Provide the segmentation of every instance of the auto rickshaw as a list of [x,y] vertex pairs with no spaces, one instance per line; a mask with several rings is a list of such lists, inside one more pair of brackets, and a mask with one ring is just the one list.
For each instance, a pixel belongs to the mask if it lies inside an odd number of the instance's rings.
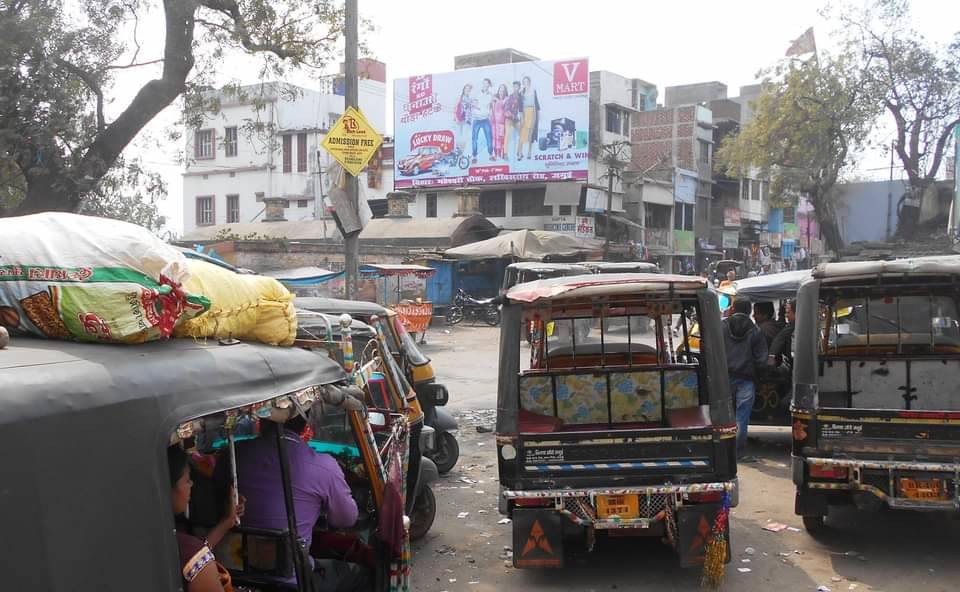
[[454,433],[458,428],[457,420],[442,408],[449,400],[448,389],[441,383],[437,382],[430,358],[421,351],[416,342],[406,330],[398,314],[391,309],[370,302],[327,298],[297,297],[294,305],[301,309],[334,315],[347,314],[366,323],[376,325],[385,338],[388,348],[403,370],[408,380],[414,387],[424,414],[424,423],[436,430],[436,448],[427,454],[436,464],[441,474],[447,473],[455,466],[459,456],[459,446]]
[[584,261],[579,264],[589,268],[593,273],[660,273],[661,271],[657,264],[649,262],[637,262],[635,261],[625,262]]
[[883,261],[821,264],[799,289],[794,359],[793,435],[792,472],[796,490],[795,510],[811,534],[821,533],[832,505],[853,504],[864,510],[895,509],[933,510],[958,515],[960,509],[960,400],[957,396],[957,380],[960,375],[960,255]]
[[422,412],[417,404],[416,395],[388,349],[382,334],[377,328],[350,317],[350,354],[345,353],[343,317],[299,310],[298,315],[298,337],[307,336],[296,340],[295,345],[306,348],[323,350],[349,370],[356,379],[365,385],[365,391],[369,396],[366,402],[372,411],[402,414],[407,420],[410,447],[407,474],[407,501],[406,510],[411,519],[410,532],[411,539],[416,540],[425,536],[434,522],[437,510],[435,496],[431,485],[439,479],[439,471],[428,455],[435,447],[435,433],[432,427],[424,426]]
[[509,289],[518,284],[543,279],[566,276],[591,273],[591,269],[580,263],[555,263],[533,262],[519,262],[508,265],[504,273],[504,277],[500,293],[505,294]]
[[[512,518],[514,563],[517,568],[563,567],[565,538],[581,538],[591,551],[597,535],[662,536],[677,552],[684,567],[703,564],[710,533],[728,540],[726,511],[737,504],[736,427],[728,384],[717,300],[702,278],[657,274],[607,274],[563,277],[516,285],[505,296],[501,332],[496,435],[501,500],[499,510]],[[696,309],[702,324],[702,351],[675,351],[670,330],[671,316]],[[574,332],[547,337],[545,323],[572,324],[582,319],[594,321],[586,338],[580,341]],[[522,361],[521,335],[525,322],[536,326],[527,364]],[[653,320],[654,333],[639,336],[630,329],[633,316]],[[606,320],[622,320],[613,328],[604,330]]]
[[[737,299],[745,298],[752,303],[761,302],[772,302],[778,304],[795,298],[798,289],[803,280],[810,277],[810,270],[801,270],[760,276],[738,280],[731,285],[716,289],[719,305],[722,312],[729,310]],[[774,367],[759,369],[757,377],[757,389],[750,421],[751,425],[771,425],[786,426],[791,424],[789,407],[792,393],[792,375],[788,368]],[[694,351],[699,351],[699,325],[694,321],[688,335],[689,347]]]
[[[301,410],[318,419],[326,407],[349,414],[354,435],[369,430],[365,406],[352,403],[354,391],[340,366],[304,350],[226,341],[171,340],[134,346],[72,343],[16,336],[7,348],[0,350],[0,423],[7,453],[0,465],[0,520],[4,526],[0,552],[4,560],[4,589],[40,591],[74,590],[121,591],[133,589],[166,592],[182,588],[166,455],[168,445],[222,447],[256,422],[282,421]],[[373,449],[373,439],[356,438],[353,488],[365,517],[346,536],[362,538],[372,551],[375,566],[372,591],[409,590],[409,545],[400,541],[405,551],[393,552],[380,537],[379,520],[403,515],[384,507],[384,482],[403,478],[382,468],[400,449]],[[311,592],[305,572],[305,551],[297,542],[289,471],[282,471],[288,529],[252,532],[242,522],[223,540],[242,548],[256,540],[270,557],[261,562],[236,564],[230,551],[220,550],[217,559],[236,568],[232,573],[234,583],[261,590],[259,577],[266,573],[295,578],[289,589]],[[279,463],[286,468],[284,439],[277,438]],[[199,492],[190,517],[200,519]]]

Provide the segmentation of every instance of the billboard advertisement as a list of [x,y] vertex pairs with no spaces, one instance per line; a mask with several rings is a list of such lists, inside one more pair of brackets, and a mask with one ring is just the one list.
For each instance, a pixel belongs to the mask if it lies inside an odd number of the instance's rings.
[[512,63],[394,80],[395,189],[404,189],[452,187],[471,185],[587,180],[588,169],[589,119],[589,71],[587,58],[566,60]]

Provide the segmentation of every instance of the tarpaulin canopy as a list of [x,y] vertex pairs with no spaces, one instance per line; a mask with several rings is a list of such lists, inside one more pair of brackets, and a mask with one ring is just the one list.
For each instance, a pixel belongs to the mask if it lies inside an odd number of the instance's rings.
[[435,268],[413,264],[365,264],[360,267],[360,272],[362,276],[368,277],[380,277],[395,276],[414,275],[418,277],[428,277],[436,272]]
[[735,281],[733,285],[733,292],[737,295],[753,301],[770,301],[791,298],[795,298],[800,285],[811,276],[811,270],[798,270],[753,277]]
[[340,271],[333,271],[317,267],[302,267],[264,273],[264,275],[274,278],[286,285],[293,286],[307,286],[319,284],[336,278],[342,276],[344,272]]
[[512,258],[528,260],[542,260],[548,256],[571,256],[600,249],[602,244],[592,239],[579,239],[571,235],[549,231],[531,230],[518,230],[485,240],[446,250],[443,256],[459,259]]

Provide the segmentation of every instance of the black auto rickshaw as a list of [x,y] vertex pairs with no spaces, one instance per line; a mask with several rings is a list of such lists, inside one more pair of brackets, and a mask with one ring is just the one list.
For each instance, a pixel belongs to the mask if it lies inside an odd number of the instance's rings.
[[455,466],[459,456],[459,446],[454,432],[459,428],[456,419],[442,408],[449,400],[448,389],[441,383],[437,382],[431,359],[422,352],[415,340],[405,328],[396,312],[375,303],[362,301],[327,298],[297,297],[294,304],[300,309],[333,315],[347,314],[366,323],[376,325],[385,338],[388,348],[414,388],[424,415],[424,423],[436,431],[436,447],[427,454],[436,464],[441,474],[447,473]]
[[[514,566],[524,568],[563,566],[565,537],[583,538],[591,550],[597,534],[663,537],[678,552],[683,566],[702,565],[710,533],[727,538],[726,511],[737,502],[735,441],[736,429],[729,389],[717,300],[702,278],[655,274],[613,274],[564,277],[516,285],[505,296],[501,332],[496,436],[501,490],[500,511],[513,519]],[[671,329],[671,316],[695,309],[700,319],[703,345],[699,352],[674,350]],[[588,319],[590,331],[582,341],[574,330],[547,336],[545,324],[571,324]],[[528,323],[535,325],[528,364],[521,362],[523,326]],[[656,331],[641,336],[630,330],[634,316],[652,321]]]
[[377,328],[349,316],[350,340],[350,356],[344,353],[344,316],[297,310],[299,339],[294,343],[300,347],[323,350],[349,370],[355,380],[364,384],[364,390],[369,396],[365,401],[371,411],[403,415],[406,419],[405,425],[409,432],[409,451],[407,471],[407,501],[406,510],[411,519],[410,538],[415,541],[426,535],[435,520],[437,507],[432,485],[440,479],[438,469],[429,456],[435,448],[435,430],[423,423],[423,415],[416,403],[415,393],[388,349],[384,336]]
[[579,264],[589,268],[592,272],[601,274],[606,273],[660,273],[661,271],[657,264],[649,262],[641,262],[637,261],[621,262],[586,261]]
[[957,516],[960,510],[960,403],[956,388],[960,369],[960,255],[883,261],[821,264],[799,289],[794,360],[793,437],[793,479],[796,486],[795,510],[810,533],[822,531],[831,506],[849,504],[872,511],[886,508],[942,511]]
[[504,294],[515,285],[543,279],[591,273],[591,269],[580,263],[556,263],[534,262],[518,262],[508,265],[505,271],[500,293]]
[[[0,520],[4,526],[0,554],[4,559],[3,589],[41,591],[75,590],[124,591],[132,589],[164,592],[182,588],[166,451],[171,444],[201,453],[230,447],[229,440],[255,435],[257,422],[283,421],[295,413],[308,413],[315,420],[327,409],[351,416],[356,479],[349,481],[361,508],[361,520],[344,535],[365,541],[372,553],[372,591],[409,590],[409,544],[401,541],[404,552],[394,552],[381,538],[380,520],[403,515],[384,507],[384,482],[403,478],[384,469],[399,449],[373,449],[373,439],[360,437],[369,426],[366,408],[353,397],[355,391],[338,365],[307,351],[226,341],[201,343],[190,340],[172,340],[135,346],[79,344],[16,336],[6,349],[0,349],[0,403],[5,411],[0,419],[6,452],[0,471]],[[216,558],[230,569],[235,585],[264,591],[263,575],[293,578],[288,590],[311,592],[310,578],[305,575],[307,550],[298,541],[284,438],[277,437],[277,451],[282,473],[287,529],[251,530],[242,522],[228,534]],[[191,499],[190,522],[201,522],[200,494]],[[247,554],[255,542],[261,553]]]

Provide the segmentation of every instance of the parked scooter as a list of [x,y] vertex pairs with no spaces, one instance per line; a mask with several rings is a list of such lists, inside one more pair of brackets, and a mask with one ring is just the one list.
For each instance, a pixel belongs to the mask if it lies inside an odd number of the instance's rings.
[[467,294],[463,289],[459,289],[452,304],[449,308],[446,315],[446,324],[455,325],[466,319],[475,321],[481,320],[491,326],[497,326],[500,322],[500,310],[496,298],[476,299]]
[[426,455],[433,460],[440,474],[446,474],[456,465],[459,455],[459,444],[454,434],[458,429],[458,423],[451,413],[442,408],[449,401],[449,393],[443,384],[431,382],[416,384],[416,389],[424,414],[425,424],[435,429],[435,446]]
[[423,456],[421,456],[418,480],[414,487],[414,500],[410,514],[410,526],[409,533],[411,540],[419,540],[428,533],[436,517],[437,507],[435,495],[431,485],[439,480],[439,474],[437,466],[430,458],[431,452],[436,448],[435,431],[429,425],[424,425],[421,432],[420,439]]

